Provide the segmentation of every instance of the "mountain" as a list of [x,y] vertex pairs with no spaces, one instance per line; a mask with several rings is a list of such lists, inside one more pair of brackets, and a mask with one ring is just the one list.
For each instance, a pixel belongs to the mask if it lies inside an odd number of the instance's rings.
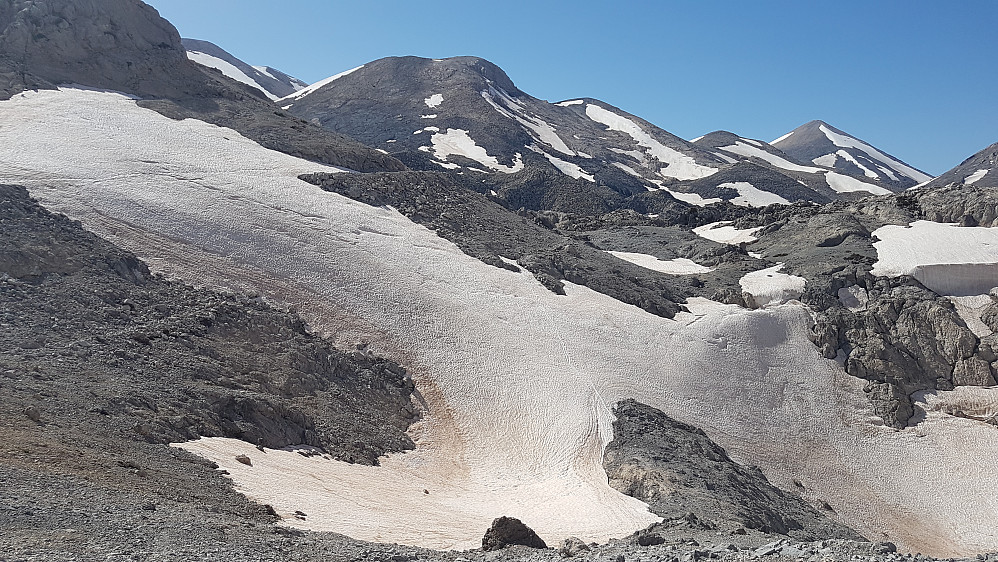
[[998,186],[998,142],[985,148],[965,160],[959,165],[919,187],[940,187],[954,185],[989,187]]
[[259,89],[273,100],[292,94],[305,88],[307,84],[278,70],[265,66],[258,67],[249,65],[238,59],[211,42],[186,38],[182,38],[182,44],[186,51],[188,58],[197,63],[220,71],[226,76],[235,80]]
[[872,146],[822,121],[816,120],[804,124],[769,144],[798,160],[838,171],[890,189],[894,191],[905,189],[932,179],[931,176]]
[[[384,59],[308,87],[274,104],[258,89],[188,60],[175,29],[138,0],[34,0],[0,4],[0,60],[7,99],[0,101],[0,429],[0,548],[9,559],[104,559],[118,555],[172,559],[284,559],[453,560],[495,558],[477,551],[491,522],[518,519],[545,542],[593,559],[742,559],[777,554],[789,560],[902,560],[895,550],[955,557],[995,551],[995,390],[998,371],[997,189],[978,183],[867,196],[806,183],[847,173],[824,168],[798,176],[776,164],[811,166],[774,146],[722,132],[690,144],[596,99],[549,103],[529,97],[483,59]],[[512,546],[497,556],[514,561],[556,556]]]

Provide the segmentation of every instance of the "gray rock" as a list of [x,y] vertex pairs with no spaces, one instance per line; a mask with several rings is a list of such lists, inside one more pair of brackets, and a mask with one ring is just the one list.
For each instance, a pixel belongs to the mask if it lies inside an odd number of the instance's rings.
[[565,558],[570,558],[590,551],[590,547],[582,540],[576,537],[568,537],[561,542],[559,549],[559,554]]
[[518,519],[510,517],[502,516],[494,520],[491,526],[486,532],[482,540],[482,550],[487,552],[500,550],[507,547],[516,545],[539,549],[546,549],[547,545],[535,532]]

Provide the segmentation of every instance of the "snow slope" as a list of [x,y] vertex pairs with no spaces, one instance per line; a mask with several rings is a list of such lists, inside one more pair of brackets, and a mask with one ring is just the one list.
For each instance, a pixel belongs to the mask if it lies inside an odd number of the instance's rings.
[[[0,104],[0,179],[25,184],[44,204],[149,259],[157,270],[210,285],[255,290],[276,301],[296,305],[315,327],[343,343],[369,342],[372,350],[399,360],[411,370],[428,411],[412,432],[418,449],[383,459],[382,467],[359,467],[336,461],[259,451],[248,443],[207,439],[180,445],[211,458],[230,473],[241,491],[275,507],[289,525],[332,530],[360,538],[451,548],[477,547],[483,531],[498,514],[520,517],[551,544],[570,534],[594,541],[624,535],[654,520],[643,505],[610,489],[600,465],[602,448],[611,435],[611,404],[630,396],[702,428],[739,461],[760,466],[775,483],[789,488],[794,478],[806,487],[808,497],[828,502],[844,520],[875,539],[889,538],[910,549],[948,555],[998,549],[993,522],[998,513],[997,432],[989,425],[932,411],[919,426],[896,432],[875,423],[862,392],[862,381],[848,377],[834,361],[823,360],[809,340],[811,315],[799,305],[785,305],[753,311],[701,301],[671,321],[568,283],[565,297],[552,294],[530,275],[487,266],[389,208],[372,208],[297,180],[297,174],[327,168],[261,148],[232,131],[196,121],[175,121],[139,107],[122,95],[79,90],[31,92]],[[251,456],[252,468],[233,461],[236,452]],[[297,508],[309,514],[306,522],[290,517]]]

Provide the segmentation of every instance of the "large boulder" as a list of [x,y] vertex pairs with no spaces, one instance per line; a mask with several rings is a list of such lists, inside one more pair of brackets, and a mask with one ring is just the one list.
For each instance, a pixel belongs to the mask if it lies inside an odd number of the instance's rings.
[[518,519],[504,516],[494,520],[491,527],[486,532],[482,541],[482,551],[495,551],[509,546],[518,545],[541,549],[546,549],[547,545],[534,531]]

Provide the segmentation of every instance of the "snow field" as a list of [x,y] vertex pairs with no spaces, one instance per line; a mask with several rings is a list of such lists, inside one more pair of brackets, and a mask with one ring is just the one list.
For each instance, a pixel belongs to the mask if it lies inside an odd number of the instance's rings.
[[718,187],[723,188],[729,188],[738,192],[739,196],[731,200],[732,204],[748,207],[764,207],[771,204],[791,204],[788,200],[774,193],[758,189],[748,182],[730,182],[719,184]]
[[223,74],[230,78],[258,89],[270,99],[274,101],[280,99],[268,91],[252,78],[246,74],[237,67],[224,60],[202,52],[188,50],[187,55],[189,59],[201,65],[220,70]]
[[964,185],[972,185],[980,180],[985,177],[989,171],[988,169],[979,169],[972,174],[968,176],[964,179]]
[[566,175],[575,179],[584,179],[595,184],[594,176],[586,172],[578,165],[560,159],[533,145],[528,145],[526,148],[545,157],[548,161],[560,171]]
[[623,132],[629,136],[640,146],[644,148],[646,154],[667,165],[658,172],[664,177],[685,180],[697,179],[712,175],[719,170],[696,163],[695,159],[669,147],[665,146],[641,128],[638,124],[627,118],[612,112],[596,104],[586,104],[586,115],[594,121],[607,126],[607,130]]
[[[535,116],[528,115],[523,112],[522,104],[514,99],[501,89],[490,84],[489,90],[481,92],[482,97],[497,111],[508,118],[513,119],[533,133],[532,136],[539,142],[546,144],[555,150],[569,156],[577,156],[576,152],[568,147],[550,124]],[[505,102],[506,106],[500,105],[494,98],[498,98]]]
[[442,94],[437,93],[430,96],[424,99],[424,103],[431,109],[435,108],[442,104],[444,99]]
[[908,227],[890,225],[879,228],[873,234],[880,241],[873,243],[879,257],[872,270],[872,274],[893,277],[904,275],[912,275],[924,285],[938,294],[952,296],[967,296],[987,294],[993,287],[998,286],[998,228],[969,227],[926,221],[916,221]]
[[[435,132],[431,138],[431,146],[424,146],[419,149],[431,153],[442,162],[447,162],[448,156],[453,155],[463,156],[479,163],[493,170],[508,173],[514,173],[522,170],[524,166],[521,153],[516,153],[512,165],[508,166],[501,164],[495,156],[490,156],[484,148],[476,144],[465,129],[447,129],[445,133]],[[423,131],[430,131],[436,127],[423,128]]]
[[310,94],[327,85],[364,67],[364,65],[360,65],[360,66],[347,70],[327,78],[303,88],[296,92],[277,101],[285,101],[287,100],[296,101],[300,100]]
[[702,237],[716,242],[737,245],[741,243],[749,243],[754,242],[758,239],[752,235],[762,228],[760,227],[749,229],[738,229],[732,226],[730,221],[721,221],[701,226],[693,229],[694,233]]
[[888,195],[893,192],[885,188],[865,182],[850,176],[829,170],[825,172],[825,178],[830,187],[835,191],[840,193],[862,191],[878,195]]
[[[314,328],[345,344],[367,339],[374,351],[402,362],[412,373],[429,410],[412,431],[418,450],[385,458],[379,468],[271,451],[262,454],[249,444],[208,439],[177,445],[207,456],[229,471],[240,491],[287,514],[297,508],[308,514],[307,521],[287,520],[288,525],[336,531],[359,538],[446,548],[475,547],[494,516],[519,516],[550,544],[570,534],[590,541],[625,535],[655,520],[641,504],[608,488],[600,463],[602,448],[611,436],[611,406],[622,398],[635,398],[703,429],[739,462],[759,465],[773,482],[789,489],[794,478],[805,485],[807,497],[829,502],[843,520],[878,541],[885,537],[913,550],[948,556],[998,549],[993,522],[998,512],[994,427],[933,410],[919,426],[896,432],[877,424],[862,393],[862,381],[846,376],[834,361],[823,360],[808,339],[811,314],[794,304],[753,311],[691,298],[688,312],[669,321],[576,285],[566,284],[566,296],[553,295],[529,275],[487,266],[389,208],[372,208],[297,180],[299,173],[332,169],[264,149],[231,131],[196,121],[172,121],[119,95],[77,90],[29,93],[0,104],[0,178],[27,186],[42,202],[147,258],[161,271],[210,285],[255,290],[276,301],[297,305]],[[233,457],[242,451],[253,459],[254,467],[238,466]]]
[[775,154],[773,154],[761,148],[749,145],[738,140],[734,145],[720,147],[719,149],[746,157],[753,157],[761,159],[777,167],[790,171],[794,171],[808,173],[820,173],[824,171],[823,169],[798,165],[787,160]]

